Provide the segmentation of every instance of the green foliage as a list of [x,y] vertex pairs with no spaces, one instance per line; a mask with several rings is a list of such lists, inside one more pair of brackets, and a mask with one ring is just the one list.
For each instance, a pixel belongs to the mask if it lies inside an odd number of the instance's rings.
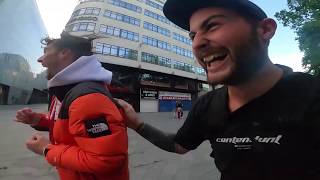
[[299,46],[300,50],[304,52],[303,63],[302,61],[303,66],[307,69],[309,73],[316,74],[320,74],[320,0],[287,0],[289,10],[282,10],[275,15],[278,20],[284,24],[284,26],[288,26],[295,30],[298,36],[297,40],[299,41]]

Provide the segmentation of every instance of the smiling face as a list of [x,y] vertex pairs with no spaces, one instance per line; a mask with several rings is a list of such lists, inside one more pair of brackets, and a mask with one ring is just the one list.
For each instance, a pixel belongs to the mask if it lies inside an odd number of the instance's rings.
[[207,72],[208,82],[212,84],[218,84],[235,85],[244,82],[254,75],[265,63],[265,59],[267,50],[260,40],[257,31],[257,27],[243,17],[236,13],[222,8],[204,8],[195,12],[190,19],[190,37],[193,41],[192,46],[194,54],[200,64]]

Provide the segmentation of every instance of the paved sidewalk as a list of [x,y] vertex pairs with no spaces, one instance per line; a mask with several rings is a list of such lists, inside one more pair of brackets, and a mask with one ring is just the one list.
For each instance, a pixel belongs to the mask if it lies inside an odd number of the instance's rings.
[[[210,149],[209,143],[204,143],[196,150],[183,155],[179,155],[163,151],[154,146],[134,132],[128,129],[129,138],[130,180],[218,180],[220,176],[214,165],[214,160],[209,157]],[[42,157],[34,154],[26,149],[25,142],[35,131],[31,128],[25,125],[20,124],[13,121],[16,110],[26,106],[0,106],[0,179],[7,180],[55,180],[59,179],[54,168],[50,167]],[[173,113],[141,113],[138,115],[147,122],[163,130],[170,132],[175,132],[182,125],[184,120],[179,120],[173,119]],[[42,112],[46,111],[47,105],[31,105],[30,107],[36,111]]]

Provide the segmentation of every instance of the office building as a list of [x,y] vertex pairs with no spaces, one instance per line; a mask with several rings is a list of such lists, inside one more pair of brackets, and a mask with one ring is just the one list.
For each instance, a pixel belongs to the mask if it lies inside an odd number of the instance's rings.
[[172,111],[175,107],[176,100],[182,100],[185,110],[189,110],[192,104],[202,92],[208,90],[209,86],[206,83],[206,75],[204,69],[198,65],[192,53],[191,42],[188,36],[188,32],[176,26],[167,19],[163,14],[162,9],[165,2],[161,0],[81,0],[75,9],[65,29],[73,35],[85,37],[98,37],[93,43],[93,50],[97,55],[105,68],[113,72],[115,83],[109,88],[114,96],[125,99],[131,103],[137,111],[144,112],[157,112]]

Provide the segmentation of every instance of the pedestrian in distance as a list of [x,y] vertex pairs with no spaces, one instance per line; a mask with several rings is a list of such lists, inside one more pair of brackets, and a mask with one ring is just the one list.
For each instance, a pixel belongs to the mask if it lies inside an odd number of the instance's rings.
[[125,110],[128,120],[128,126],[155,145],[167,151],[182,154],[195,149],[204,141],[209,141],[212,148],[211,156],[214,160],[216,166],[221,173],[221,180],[313,180],[320,179],[320,86],[319,77],[308,74],[293,71],[285,66],[273,64],[268,55],[268,46],[276,31],[277,25],[273,19],[267,17],[266,13],[254,3],[248,0],[167,0],[164,5],[163,11],[165,15],[171,22],[184,29],[190,31],[189,35],[192,41],[193,52],[198,62],[206,71],[208,83],[214,85],[223,84],[222,88],[212,90],[198,99],[193,106],[181,128],[174,134],[168,134],[142,121],[129,104],[121,100],[117,100]]
[[175,117],[180,120],[181,119],[183,118],[183,103],[179,100],[176,101],[176,102]]
[[100,62],[92,53],[92,41],[88,39],[73,36],[67,33],[63,32],[60,39],[53,39],[47,38],[43,39],[44,53],[38,60],[43,66],[47,68],[48,78],[48,88],[51,99],[51,103],[48,114],[43,114],[32,111],[29,107],[18,111],[16,115],[16,121],[27,124],[38,130],[45,130],[49,131],[49,139],[42,135],[37,133],[32,136],[26,143],[27,148],[37,154],[43,155],[49,164],[56,167],[61,180],[129,180],[128,159],[128,141],[126,127],[121,111],[116,105],[106,87],[111,81],[112,73],[102,67]]

